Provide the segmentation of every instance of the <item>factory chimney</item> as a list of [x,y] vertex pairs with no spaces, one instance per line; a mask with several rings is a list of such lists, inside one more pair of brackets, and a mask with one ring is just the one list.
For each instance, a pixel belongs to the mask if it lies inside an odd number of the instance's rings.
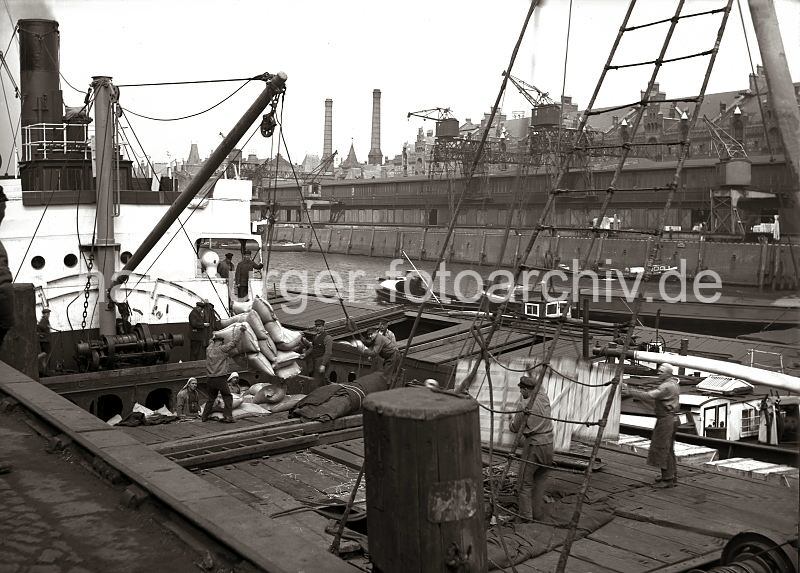
[[[322,159],[324,161],[333,153],[332,146],[332,99],[328,98],[325,102],[324,131],[324,137]],[[328,171],[332,171],[332,164]]]
[[20,19],[18,23],[20,47],[20,87],[22,104],[21,115],[21,123],[23,127],[38,123],[62,124],[63,119],[63,107],[62,94],[59,88],[59,61],[60,37],[57,22],[53,20],[37,19]]
[[376,88],[373,92],[372,127],[371,148],[368,154],[368,164],[373,165],[381,165],[383,157],[380,147],[380,105],[381,91]]

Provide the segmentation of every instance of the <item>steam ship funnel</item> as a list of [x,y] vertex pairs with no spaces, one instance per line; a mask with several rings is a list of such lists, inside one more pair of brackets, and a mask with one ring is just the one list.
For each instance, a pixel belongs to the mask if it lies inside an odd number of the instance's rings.
[[380,107],[381,91],[376,88],[373,92],[372,125],[371,148],[368,154],[368,163],[371,165],[381,165],[383,157],[380,147]]
[[22,105],[21,114],[21,123],[23,127],[39,123],[61,124],[63,119],[63,105],[62,94],[59,88],[59,60],[60,38],[58,21],[42,19],[22,19],[18,21],[20,47],[20,85]]

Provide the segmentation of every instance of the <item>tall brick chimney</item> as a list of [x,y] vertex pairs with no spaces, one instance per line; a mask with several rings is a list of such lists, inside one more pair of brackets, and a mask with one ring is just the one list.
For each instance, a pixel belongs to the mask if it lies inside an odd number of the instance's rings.
[[332,99],[329,98],[325,100],[324,133],[323,151],[322,158],[323,161],[333,153],[332,146]]
[[373,165],[381,165],[383,157],[380,147],[380,105],[381,91],[376,88],[373,92],[372,125],[371,148],[368,154],[368,164]]

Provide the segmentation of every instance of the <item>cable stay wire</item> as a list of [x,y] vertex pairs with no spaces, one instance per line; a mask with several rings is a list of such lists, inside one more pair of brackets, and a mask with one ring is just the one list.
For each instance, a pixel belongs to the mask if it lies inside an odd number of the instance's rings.
[[124,111],[138,117],[149,120],[167,122],[184,120],[204,114],[218,107],[227,101],[240,91],[252,81],[252,79],[248,79],[240,86],[220,101],[201,111],[183,116],[170,118],[160,118],[144,115],[121,106]]
[[[131,293],[130,292],[135,289],[148,274],[152,268],[165,251],[170,245],[178,233],[174,233],[169,239],[162,249],[154,259],[133,287],[129,289],[129,293],[126,296],[126,301]],[[220,170],[214,179],[212,184],[208,186],[206,193],[201,199],[201,200],[205,199],[225,172],[224,170]],[[256,126],[252,133],[247,138],[241,148],[244,149],[253,137],[259,130],[261,126]],[[197,209],[191,211],[187,217],[182,221],[178,218],[177,220],[182,228],[197,210]]]
[[[504,74],[499,90],[473,160],[468,171],[465,175],[465,183],[460,193],[447,230],[430,282],[434,285],[439,266],[444,260],[462,207],[466,197],[472,187],[471,183],[481,157],[500,102],[504,94],[508,79],[508,74],[512,70],[528,25],[535,9],[539,4],[539,0],[532,0],[521,30],[512,53],[507,69],[508,73]],[[396,387],[396,374],[400,372],[410,349],[425,307],[425,300],[419,307],[402,355],[394,370],[392,378],[392,387]]]
[[[52,63],[58,71],[59,76],[70,88],[79,93],[84,94],[84,90],[77,89],[72,83],[69,82],[60,70],[60,66],[59,63],[51,53],[48,48],[46,43],[45,43],[40,35],[34,34],[36,38]],[[20,34],[24,30],[19,30]]]
[[123,87],[127,88],[132,87],[168,86],[179,85],[185,85],[202,84],[217,83],[241,81],[249,81],[261,79],[263,75],[257,75],[257,76],[237,78],[202,80],[193,80],[169,82],[138,83],[130,84],[117,84],[117,87]]
[[[292,162],[290,154],[283,130],[281,128],[279,135],[287,155],[287,161],[292,171],[298,193],[300,196],[300,203],[305,214],[315,240],[320,249],[321,254],[325,265],[332,282],[336,296],[344,314],[347,326],[355,335],[358,330],[355,323],[350,317],[340,291],[333,276],[333,273],[328,262],[327,257],[317,233],[312,219],[310,210],[307,207],[302,197],[302,186],[300,183],[299,178]],[[279,124],[282,125],[282,112]],[[276,172],[277,170],[277,160],[276,162]]]

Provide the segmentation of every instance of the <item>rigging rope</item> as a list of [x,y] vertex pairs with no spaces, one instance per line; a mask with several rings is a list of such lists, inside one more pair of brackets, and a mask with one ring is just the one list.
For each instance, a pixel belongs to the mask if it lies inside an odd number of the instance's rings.
[[[46,43],[42,39],[42,35],[34,34],[37,40],[39,40],[41,46],[55,68],[59,70],[58,72],[61,79],[71,88],[77,92],[83,94],[85,91],[79,89],[72,85],[61,72],[59,63],[52,55],[47,47]],[[24,30],[20,30],[21,33]]]
[[[147,275],[150,270],[155,264],[179,233],[176,233],[171,236],[167,242],[133,287],[129,290],[131,291],[136,288]],[[222,169],[216,176],[212,185],[209,186],[205,196],[201,200],[203,199],[213,190],[214,186],[224,173]],[[260,129],[260,125],[258,124],[242,145],[242,149],[244,149],[253,137]],[[195,209],[188,215],[184,221],[177,220],[182,228],[197,210]],[[130,296],[126,294],[126,300]]]
[[[532,0],[527,14],[510,59],[506,74],[504,74],[500,89],[484,130],[469,172],[465,177],[465,184],[460,194],[451,218],[434,271],[431,277],[431,284],[435,284],[438,269],[444,260],[457,222],[459,212],[470,189],[470,184],[481,156],[490,130],[497,112],[499,103],[505,91],[508,80],[508,76],[513,68],[524,35],[535,8],[539,5],[539,0]],[[395,368],[395,372],[399,372],[407,356],[421,319],[425,306],[425,300],[420,305],[403,353],[400,360]],[[395,386],[395,377],[393,372],[392,386]]]
[[[155,174],[155,169],[140,140],[128,118],[122,113],[143,154],[153,174]],[[212,289],[220,303],[223,309],[224,308],[227,315],[230,316],[231,314],[227,304],[223,301],[219,293],[213,280],[207,274],[203,273],[212,286]],[[188,234],[182,221],[178,218],[177,220],[182,231],[196,256],[199,258],[199,250],[192,241]],[[130,293],[126,297],[126,302],[129,297]],[[133,287],[138,286],[139,282]]]
[[182,120],[198,116],[208,112],[223,104],[250,83],[253,80],[248,79],[248,80],[223,99],[210,107],[201,111],[180,117],[168,118],[157,118],[138,113],[123,107],[122,109],[126,112],[130,113],[135,116],[145,119],[156,121],[169,122]]
[[251,77],[222,79],[204,80],[198,80],[167,82],[142,83],[134,84],[117,84],[117,87],[138,87],[159,86],[182,85],[199,84],[218,83],[240,81],[249,81],[261,79],[262,75]]
[[561,150],[565,100],[565,90],[567,74],[567,70],[569,49],[573,0],[570,0],[569,3],[567,29],[564,62],[562,80],[561,102],[557,141],[557,149]]
[[[351,331],[356,334],[358,330],[356,325],[350,317],[335,280],[333,280],[333,275],[329,265],[325,251],[322,247],[321,241],[320,241],[309,210],[306,205],[302,195],[302,189],[293,162],[292,164],[290,153],[285,138],[284,132],[281,128],[279,135],[287,155],[287,160],[292,172],[300,199],[300,205],[308,220],[310,228],[320,250],[324,263],[329,274],[338,300],[345,316],[346,324]],[[277,170],[277,159],[276,161],[276,172]]]

